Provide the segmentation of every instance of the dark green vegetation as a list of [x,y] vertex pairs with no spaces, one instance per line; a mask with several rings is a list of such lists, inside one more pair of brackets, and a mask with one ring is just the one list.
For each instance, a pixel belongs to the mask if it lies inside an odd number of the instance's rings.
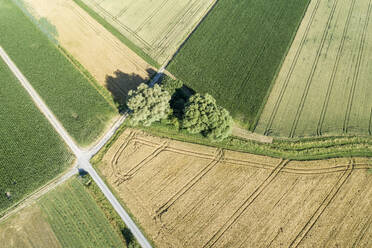
[[48,221],[52,227],[53,231],[63,247],[122,247],[124,246],[119,236],[113,229],[109,222],[94,200],[86,191],[81,183],[77,179],[73,179],[49,193],[40,200],[39,204],[45,213]]
[[[222,148],[232,150],[280,158],[295,160],[313,160],[333,158],[344,157],[372,157],[372,139],[365,137],[339,137],[317,138],[282,140],[276,140],[271,144],[266,144],[245,140],[237,137],[231,136],[220,142],[212,142],[200,134],[191,134],[186,131],[173,126],[164,121],[153,123],[150,127],[136,126],[135,128],[141,129],[153,135],[177,140],[187,142]],[[127,122],[123,125],[123,129],[132,126]]]
[[200,93],[209,93],[217,99],[217,103],[226,108],[240,125],[253,129],[265,102],[275,77],[284,59],[310,0],[279,0],[275,1],[265,0],[258,1],[252,0],[219,0],[214,8],[181,49],[168,68],[175,76],[183,81],[190,87]]
[[182,122],[182,127],[186,129],[189,133],[194,134],[200,133],[204,136],[214,141],[221,141],[226,138],[231,134],[233,123],[233,121],[228,111],[225,109],[217,105],[215,99],[211,95],[207,94],[205,96],[198,94],[191,96],[186,106],[185,113]]
[[[72,156],[67,149],[62,141],[52,127],[36,107],[29,96],[1,59],[0,60],[0,132],[0,216],[3,211],[43,185],[65,170],[72,161]],[[8,200],[5,192],[10,192],[11,196]]]
[[6,0],[0,0],[0,44],[6,51],[22,72],[61,122],[72,137],[81,145],[87,145],[93,142],[100,134],[106,126],[108,121],[114,117],[116,111],[96,90],[91,84],[88,79],[77,70],[61,52],[25,15],[19,8],[10,1]]
[[140,247],[133,235],[130,231],[107,199],[99,188],[91,179],[90,175],[86,175],[82,177],[82,181],[86,187],[86,188],[97,204],[103,212],[110,223],[121,238],[123,242],[129,247]]
[[140,48],[124,36],[122,34],[103,18],[86,5],[83,1],[79,0],[72,0],[83,9],[93,18],[104,27],[124,44],[128,47],[138,55],[145,61],[152,66],[158,69],[161,66],[157,62],[144,52],[143,52],[141,48]]
[[142,124],[146,126],[150,126],[153,122],[158,121],[167,117],[170,112],[170,107],[169,102],[171,98],[170,94],[164,90],[157,84],[153,87],[150,87],[146,84],[143,83],[138,86],[136,90],[129,91],[129,96],[127,104],[128,108],[132,111],[130,122],[134,125]]

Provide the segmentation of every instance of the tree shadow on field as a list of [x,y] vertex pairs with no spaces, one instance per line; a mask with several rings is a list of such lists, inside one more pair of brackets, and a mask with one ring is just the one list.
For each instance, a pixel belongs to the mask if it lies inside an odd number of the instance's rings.
[[106,76],[106,87],[111,94],[115,102],[118,106],[120,112],[126,109],[126,102],[128,98],[128,94],[130,90],[134,90],[142,83],[148,83],[152,77],[156,75],[156,71],[151,68],[146,70],[148,76],[144,78],[137,74],[131,73],[133,74],[127,74],[119,70],[115,71],[113,76]]

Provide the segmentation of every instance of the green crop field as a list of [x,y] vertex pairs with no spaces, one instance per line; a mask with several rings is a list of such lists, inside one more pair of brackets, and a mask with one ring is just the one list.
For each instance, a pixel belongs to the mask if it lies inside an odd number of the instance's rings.
[[275,1],[265,0],[258,1],[250,0],[240,1],[220,0],[206,18],[191,36],[171,63],[168,69],[174,75],[196,91],[204,93],[208,92],[214,96],[219,104],[227,108],[238,123],[244,127],[253,128],[272,83],[292,41],[296,31],[308,5],[309,0],[279,0]]
[[88,247],[104,248],[119,247],[126,247],[124,242],[120,239],[119,235],[113,228],[104,214],[79,180],[75,178],[66,182],[50,192],[43,196],[35,203],[11,216],[0,224],[0,240],[1,244],[6,244],[8,248],[27,248],[36,247],[40,248],[69,247],[77,248]]
[[[0,58],[0,80],[1,84],[0,91],[0,176],[0,213],[27,195],[53,178],[64,170],[72,161],[72,156],[68,151],[64,144],[52,127],[36,107],[29,96]],[[7,199],[5,192],[11,192],[11,199]]]
[[313,0],[279,74],[274,87],[258,124],[256,131],[268,135],[288,137],[295,137],[329,135],[371,135],[372,129],[372,66],[371,62],[372,54],[372,0],[333,0],[327,1]]
[[[171,1],[165,0],[160,1],[144,0],[129,0],[125,1],[117,0],[74,0],[85,9],[90,8],[89,13],[97,19],[92,12],[97,14],[102,17],[105,21],[97,20],[112,32],[116,33],[112,28],[112,26],[129,40],[121,39],[124,43],[134,50],[151,64],[154,64],[139,52],[138,48],[142,50],[160,64],[163,64],[171,58],[181,44],[211,7],[216,0],[191,0],[187,1],[181,0],[175,0]],[[111,26],[105,24],[106,20]]]
[[93,142],[102,132],[109,122],[114,116],[116,111],[96,90],[90,83],[69,61],[59,50],[23,13],[12,1],[6,0],[0,0],[0,44],[30,82],[49,107],[54,113],[72,137],[81,145],[87,145]]
[[46,213],[48,222],[51,225],[54,232],[63,247],[122,247],[124,246],[120,238],[110,225],[108,221],[93,199],[86,191],[81,183],[76,179],[70,181],[43,197],[39,203],[43,211]]

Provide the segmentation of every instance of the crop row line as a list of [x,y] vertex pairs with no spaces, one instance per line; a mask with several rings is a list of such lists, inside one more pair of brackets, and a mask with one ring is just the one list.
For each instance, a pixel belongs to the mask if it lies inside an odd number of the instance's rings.
[[276,177],[282,169],[286,166],[289,161],[290,160],[281,160],[279,164],[276,167],[270,174],[255,190],[239,207],[233,214],[209,240],[203,246],[204,248],[207,247],[213,247],[215,244],[224,234],[240,217],[246,210],[255,200],[267,187]]
[[341,188],[348,179],[352,173],[354,168],[354,161],[350,161],[349,167],[348,168],[342,175],[332,189],[325,198],[321,204],[314,213],[309,220],[303,227],[289,246],[290,248],[297,247],[312,228],[323,213],[328,206],[329,206]]
[[299,106],[296,112],[296,114],[292,125],[291,128],[289,137],[292,138],[294,137],[297,126],[303,110],[305,102],[307,98],[308,93],[315,74],[316,69],[317,69],[320,58],[326,39],[329,33],[329,31],[334,15],[339,0],[335,0],[333,3],[331,11],[326,24],[323,31],[321,41],[317,50],[316,56],[310,72],[310,74],[306,82],[305,88],[301,98]]
[[352,86],[349,94],[347,108],[343,125],[343,132],[346,133],[348,132],[348,128],[350,116],[354,99],[355,91],[359,76],[362,58],[363,58],[363,51],[364,51],[367,29],[371,12],[371,3],[372,1],[370,0],[369,3],[368,7],[366,20],[363,27],[361,38],[358,50],[357,61],[356,65],[355,66],[355,70],[353,76]]
[[311,27],[317,13],[321,0],[317,0],[316,4],[311,15],[307,25],[303,36],[302,36],[300,44],[296,51],[296,53],[289,70],[287,74],[282,87],[281,87],[279,95],[274,105],[274,107],[271,113],[265,130],[264,135],[268,135],[270,134],[273,123],[286,91],[294,70],[296,66],[301,53],[309,33]]
[[337,72],[338,72],[339,64],[344,47],[345,42],[347,33],[349,28],[351,18],[355,5],[356,0],[353,0],[349,9],[349,10],[345,26],[344,27],[341,41],[340,45],[338,49],[336,58],[332,71],[331,77],[328,86],[326,94],[326,97],[323,103],[321,112],[317,127],[317,134],[319,137],[322,133],[322,128],[327,110],[331,94],[335,80]]

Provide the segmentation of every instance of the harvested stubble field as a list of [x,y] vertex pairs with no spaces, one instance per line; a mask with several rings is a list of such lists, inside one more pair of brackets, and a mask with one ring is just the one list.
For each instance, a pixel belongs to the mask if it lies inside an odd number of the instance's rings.
[[310,0],[279,0],[275,1],[267,0],[258,1],[254,0],[237,1],[227,0],[219,0],[214,8],[191,36],[171,62],[168,69],[176,77],[198,92],[209,93],[214,96],[219,104],[228,109],[234,118],[243,127],[253,128],[264,104],[272,83],[287,52]]
[[158,138],[136,130],[126,129],[109,148],[98,164],[99,169],[114,190],[158,247],[352,247],[370,247],[372,239],[372,179],[367,170],[372,167],[372,161],[368,159],[335,159],[319,161],[297,162],[254,155]]
[[372,52],[372,0],[332,0],[328,1],[320,0],[313,0],[311,3],[277,79],[257,127],[256,132],[283,137],[326,135],[355,134],[371,135],[372,129],[372,66],[371,62]]
[[97,13],[107,21],[121,33],[137,46],[159,63],[163,64],[171,58],[181,44],[213,5],[216,0],[191,0],[187,1],[179,0],[174,1],[164,0],[159,1],[145,0],[132,0],[128,1],[114,0],[81,0],[92,10]]
[[8,0],[0,0],[0,44],[8,54],[45,102],[61,122],[70,135],[81,145],[88,145],[96,140],[116,114],[116,109],[109,104],[98,92],[84,75],[80,73],[77,69],[43,33],[38,28],[21,10],[16,4]]
[[0,242],[4,248],[27,248],[36,247],[40,248],[63,247],[125,247],[117,234],[110,225],[108,221],[93,199],[77,179],[72,179],[45,195],[37,202],[21,211],[0,224]]
[[[0,89],[0,216],[3,211],[43,185],[57,175],[64,171],[73,160],[72,155],[68,150],[65,145],[45,118],[39,111],[32,101],[28,94],[22,87],[2,60],[0,58],[0,80],[1,84]],[[10,192],[12,199],[7,199],[5,192]]]
[[129,48],[113,35],[81,8],[72,0],[57,0],[53,1],[43,0],[24,0],[25,6],[30,13],[37,19],[46,18],[50,24],[54,26],[58,34],[55,38],[61,46],[79,62],[94,78],[100,85],[107,89],[101,91],[103,95],[109,93],[107,97],[118,101],[121,97],[120,102],[124,102],[129,90],[135,88],[141,83],[146,81],[155,73],[155,69],[149,65]]

